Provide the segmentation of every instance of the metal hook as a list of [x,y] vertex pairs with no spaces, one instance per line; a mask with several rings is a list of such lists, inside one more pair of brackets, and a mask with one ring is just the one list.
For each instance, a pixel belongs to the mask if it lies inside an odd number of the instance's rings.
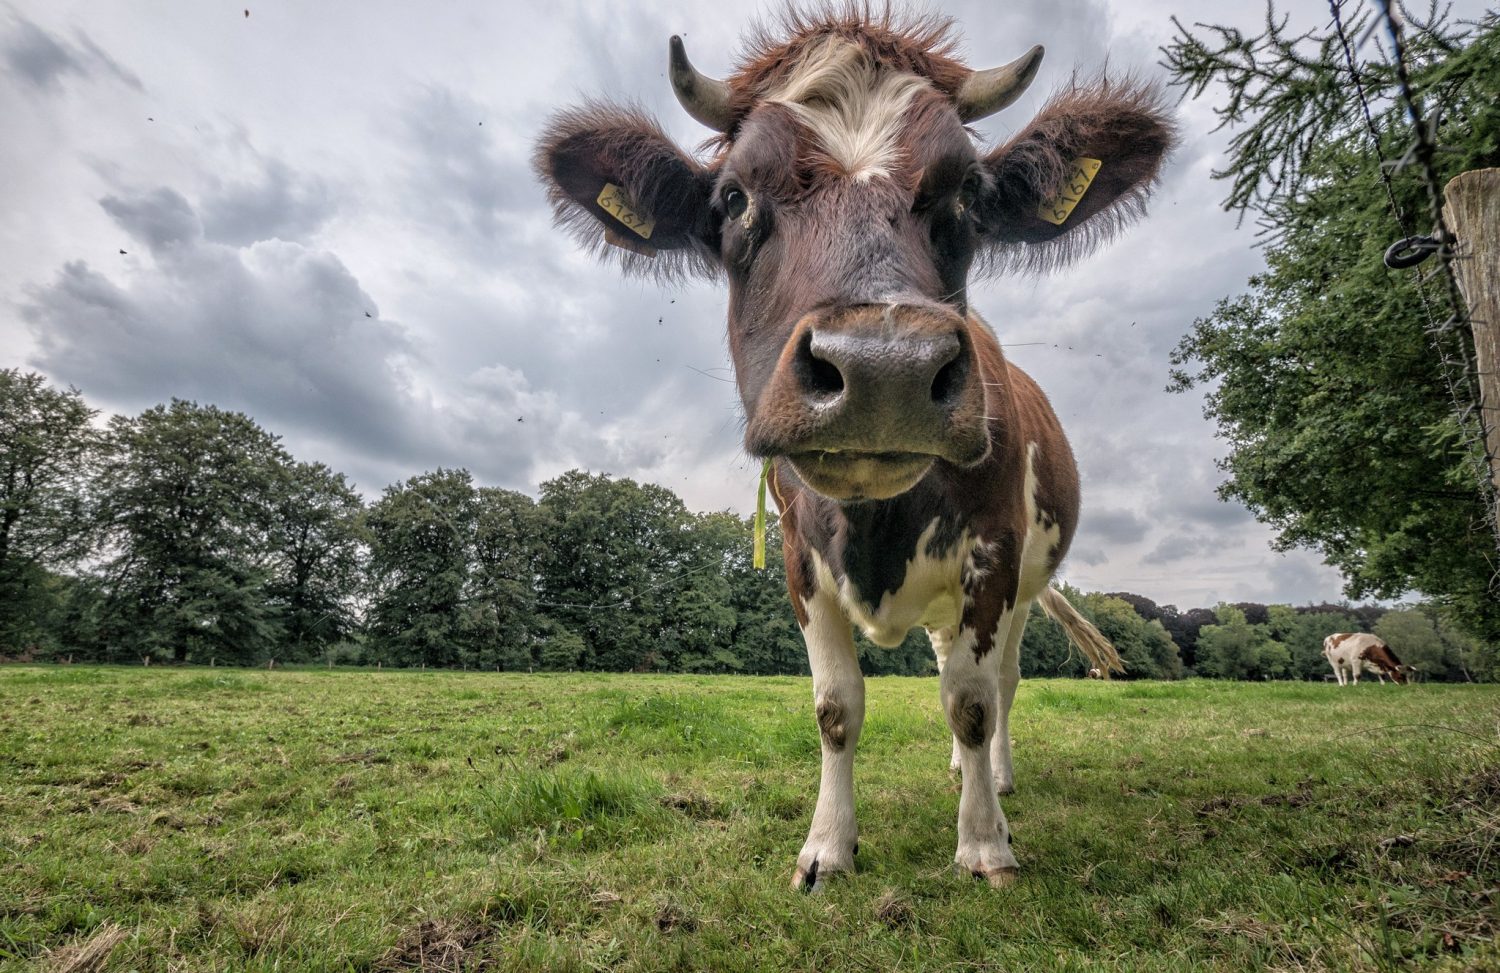
[[1385,266],[1391,269],[1405,269],[1417,266],[1443,247],[1442,241],[1432,236],[1412,236],[1396,241],[1385,251],[1383,259]]

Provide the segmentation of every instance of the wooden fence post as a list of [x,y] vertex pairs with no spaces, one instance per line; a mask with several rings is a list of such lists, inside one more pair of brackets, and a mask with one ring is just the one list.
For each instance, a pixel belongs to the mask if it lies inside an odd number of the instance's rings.
[[1478,413],[1488,456],[1491,482],[1497,494],[1495,516],[1500,519],[1500,168],[1470,170],[1451,179],[1444,189],[1446,223],[1459,240],[1453,266],[1470,312],[1479,384]]

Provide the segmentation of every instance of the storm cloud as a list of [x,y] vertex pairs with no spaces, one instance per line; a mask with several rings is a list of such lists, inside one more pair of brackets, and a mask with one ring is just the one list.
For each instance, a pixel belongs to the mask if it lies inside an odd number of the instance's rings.
[[75,31],[71,42],[41,28],[29,20],[13,18],[0,49],[0,56],[12,75],[24,83],[42,90],[58,88],[70,77],[85,79],[103,75],[137,90],[143,88],[140,79],[115,61],[81,30]]

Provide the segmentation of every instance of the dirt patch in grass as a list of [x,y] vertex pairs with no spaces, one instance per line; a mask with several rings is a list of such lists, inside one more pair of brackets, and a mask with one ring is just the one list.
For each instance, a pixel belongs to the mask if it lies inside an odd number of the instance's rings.
[[1466,795],[1477,804],[1492,809],[1500,807],[1500,763],[1496,763],[1470,775],[1459,789],[1460,795]]
[[103,969],[106,961],[117,945],[129,936],[123,927],[111,922],[105,922],[84,940],[55,951],[48,956],[43,967],[49,973],[94,973]]
[[[372,973],[395,973],[412,970],[431,971],[435,973],[459,973],[468,964],[468,969],[482,969],[489,965],[476,955],[476,949],[487,936],[484,927],[474,923],[429,919],[406,933],[371,967]],[[474,965],[474,960],[480,960],[480,965]]]
[[697,921],[678,904],[669,901],[661,905],[656,914],[655,921],[657,928],[664,933],[671,933],[676,931],[691,932],[697,929]]
[[229,926],[241,950],[248,956],[270,955],[283,947],[291,923],[292,913],[290,908],[284,907],[263,911],[252,911],[234,915],[229,920]]
[[917,917],[906,897],[894,889],[887,889],[875,903],[875,916],[881,923],[892,929],[899,929],[913,925]]
[[132,857],[140,857],[149,853],[156,844],[156,839],[143,832],[138,832],[117,843],[115,847],[119,853]]
[[125,798],[117,795],[106,795],[101,797],[91,796],[87,803],[78,809],[84,811],[93,810],[103,813],[129,815],[134,814],[140,811],[140,806]]
[[1293,791],[1289,792],[1268,794],[1258,797],[1242,795],[1222,795],[1207,799],[1198,803],[1194,810],[1195,815],[1200,818],[1232,812],[1242,808],[1254,806],[1271,807],[1300,808],[1316,802],[1312,793],[1313,781],[1305,780],[1298,783]]
[[330,758],[329,762],[335,764],[345,764],[356,763],[368,765],[390,763],[390,755],[372,748],[361,751],[343,754]]
[[717,802],[705,796],[689,792],[679,792],[663,796],[660,801],[664,807],[681,813],[687,817],[697,820],[715,819],[722,817],[722,810]]

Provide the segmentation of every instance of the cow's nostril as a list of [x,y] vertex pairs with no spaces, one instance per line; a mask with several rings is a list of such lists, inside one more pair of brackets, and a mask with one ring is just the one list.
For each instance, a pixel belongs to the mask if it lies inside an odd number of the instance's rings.
[[966,372],[966,365],[963,357],[959,355],[940,369],[934,378],[931,389],[932,400],[939,405],[947,405],[955,401],[961,393]]
[[832,395],[842,392],[845,386],[842,372],[832,363],[814,356],[809,358],[808,365],[809,390],[817,394]]
[[813,347],[813,334],[809,332],[803,337],[798,358],[801,367],[803,383],[807,392],[816,396],[836,396],[845,389],[845,380],[842,372],[834,362],[819,356]]

